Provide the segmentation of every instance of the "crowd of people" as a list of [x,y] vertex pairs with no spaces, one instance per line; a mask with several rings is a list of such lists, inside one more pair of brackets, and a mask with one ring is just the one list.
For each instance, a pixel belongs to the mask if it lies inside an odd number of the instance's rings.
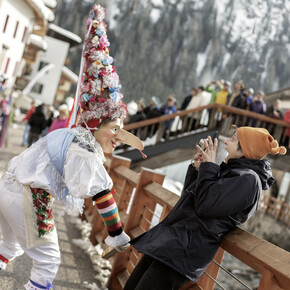
[[[241,80],[236,81],[233,83],[223,80],[219,80],[215,81],[211,81],[205,86],[192,87],[189,95],[185,97],[179,106],[173,94],[169,94],[166,99],[166,102],[162,104],[159,98],[152,96],[147,107],[142,99],[138,103],[138,108],[136,113],[131,115],[128,121],[130,123],[138,122],[163,115],[169,115],[184,110],[188,110],[214,103],[231,106],[236,108],[250,111],[255,113],[262,114],[272,118],[285,121],[290,123],[290,109],[283,114],[281,107],[281,100],[277,99],[274,104],[266,105],[265,100],[265,94],[262,90],[256,91],[252,88],[246,88],[245,83]],[[257,122],[256,118],[248,118],[245,124],[250,126],[255,127]],[[221,108],[217,113],[216,117],[220,122],[224,116]],[[286,143],[289,144],[290,130],[286,130]],[[171,122],[167,120],[165,131],[169,128]]]
[[[25,122],[25,128],[23,137],[22,146],[29,146],[36,142],[39,138],[57,129],[65,128],[66,124],[69,114],[69,107],[65,104],[60,105],[56,112],[53,111],[51,107],[43,104],[37,106],[33,101],[31,107],[27,112],[25,116],[22,121]],[[56,115],[56,118],[53,117]]]

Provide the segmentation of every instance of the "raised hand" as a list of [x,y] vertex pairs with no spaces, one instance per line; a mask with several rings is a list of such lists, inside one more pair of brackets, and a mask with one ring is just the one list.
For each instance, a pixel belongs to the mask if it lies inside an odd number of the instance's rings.
[[205,150],[203,152],[202,148],[198,145],[196,146],[198,151],[198,155],[199,153],[201,156],[202,161],[200,162],[209,162],[216,163],[216,153],[218,145],[218,141],[216,137],[213,143],[212,140],[210,136],[209,135],[207,139],[204,139]]
[[200,165],[202,161],[202,156],[199,152],[197,153],[196,153],[192,161],[193,161],[192,164],[198,172]]

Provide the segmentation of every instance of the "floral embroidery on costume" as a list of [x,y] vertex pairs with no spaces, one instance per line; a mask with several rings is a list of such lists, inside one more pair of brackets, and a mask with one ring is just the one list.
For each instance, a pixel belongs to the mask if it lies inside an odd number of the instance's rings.
[[37,223],[38,233],[39,237],[43,236],[48,233],[53,231],[54,227],[54,219],[50,205],[50,194],[43,189],[37,188],[31,188],[33,203],[34,208],[37,219]]

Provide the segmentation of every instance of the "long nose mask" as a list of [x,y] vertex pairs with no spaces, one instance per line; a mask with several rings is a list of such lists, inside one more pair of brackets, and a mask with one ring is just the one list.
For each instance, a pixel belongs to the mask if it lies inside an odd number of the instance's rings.
[[137,149],[141,152],[142,156],[144,159],[148,157],[141,151],[144,150],[144,146],[140,139],[131,133],[127,131],[120,128],[117,135],[120,142],[124,143],[133,147]]

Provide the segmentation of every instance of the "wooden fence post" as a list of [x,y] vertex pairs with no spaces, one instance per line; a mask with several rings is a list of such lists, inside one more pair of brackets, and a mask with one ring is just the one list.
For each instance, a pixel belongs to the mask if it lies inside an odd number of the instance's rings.
[[[132,202],[132,208],[135,209],[130,211],[127,222],[124,228],[125,232],[133,238],[141,232],[137,231],[140,220],[143,212],[144,206],[151,208],[155,206],[155,202],[150,199],[146,194],[143,189],[147,184],[154,182],[162,184],[165,176],[157,173],[151,170],[142,168],[140,174],[138,182],[136,188],[136,192],[134,198]],[[120,284],[118,280],[118,276],[121,272],[125,270],[128,262],[130,253],[130,248],[124,252],[117,254],[115,258],[109,282],[108,288],[112,290],[122,289]],[[135,230],[133,236],[131,230]],[[149,227],[146,229],[147,231]]]

